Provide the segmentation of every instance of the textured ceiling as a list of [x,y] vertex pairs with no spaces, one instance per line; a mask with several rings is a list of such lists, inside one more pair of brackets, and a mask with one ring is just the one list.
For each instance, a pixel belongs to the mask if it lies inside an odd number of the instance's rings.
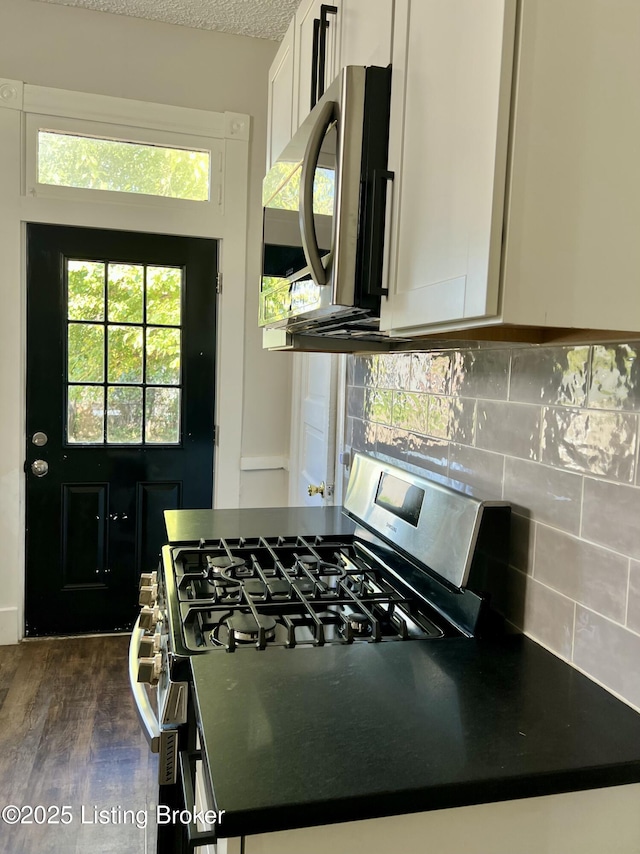
[[248,36],[276,40],[281,40],[300,0],[42,0],[60,5],[73,6],[99,11],[147,19],[196,28],[207,29]]

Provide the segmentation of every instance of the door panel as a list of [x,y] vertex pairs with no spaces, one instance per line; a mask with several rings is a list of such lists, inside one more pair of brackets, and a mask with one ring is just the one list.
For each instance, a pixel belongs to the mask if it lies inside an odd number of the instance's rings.
[[[140,572],[155,569],[164,537],[163,510],[212,506],[213,448],[216,242],[207,240],[31,224],[28,228],[27,365],[27,567],[26,618],[28,635],[116,630],[131,627],[137,608],[137,588]],[[49,465],[47,473],[38,478],[30,467],[37,458]],[[33,444],[37,431],[47,435],[46,444]]]
[[[336,412],[338,357],[332,354],[295,354],[296,366],[294,377],[294,401],[299,400],[300,421],[292,425],[292,432],[295,436],[292,465],[292,490],[290,496],[290,505],[327,506],[333,504],[336,439]],[[317,494],[309,495],[309,486],[319,486],[325,483],[324,495]]]

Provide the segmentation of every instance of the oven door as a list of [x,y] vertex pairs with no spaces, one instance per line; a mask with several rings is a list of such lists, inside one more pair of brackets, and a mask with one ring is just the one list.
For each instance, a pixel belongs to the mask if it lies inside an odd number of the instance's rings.
[[140,657],[140,644],[147,634],[140,626],[140,618],[138,617],[131,635],[129,650],[129,682],[139,722],[152,752],[159,754],[158,782],[160,786],[175,784],[177,779],[178,757],[178,735],[179,727],[186,722],[188,687],[187,683],[172,682],[169,675],[168,656],[165,636],[160,641],[158,655],[161,661],[156,686],[139,680],[145,676],[144,667],[151,667],[149,659]]

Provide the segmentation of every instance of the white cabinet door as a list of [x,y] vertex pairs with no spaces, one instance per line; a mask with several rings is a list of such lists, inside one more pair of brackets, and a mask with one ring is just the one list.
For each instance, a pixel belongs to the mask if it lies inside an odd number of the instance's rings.
[[404,334],[419,333],[434,324],[480,318],[497,313],[511,86],[515,34],[516,0],[421,0],[395,0],[391,128],[389,168],[396,171],[389,270],[390,294],[382,310],[382,328]]
[[294,54],[294,38],[295,28],[292,20],[282,42],[270,69],[268,83],[267,171],[268,171],[291,138],[292,134],[293,108]]
[[373,65],[385,67],[391,62],[394,0],[341,0],[341,26],[340,67],[347,65]]
[[[306,117],[310,110],[312,71],[314,20],[320,20],[322,4],[321,0],[302,0],[294,18],[295,36],[295,53],[293,124],[294,132]],[[324,89],[330,84],[338,72],[338,55],[340,16],[340,2],[336,1],[332,5],[338,8],[337,14],[327,14],[328,27],[326,33],[325,82]]]

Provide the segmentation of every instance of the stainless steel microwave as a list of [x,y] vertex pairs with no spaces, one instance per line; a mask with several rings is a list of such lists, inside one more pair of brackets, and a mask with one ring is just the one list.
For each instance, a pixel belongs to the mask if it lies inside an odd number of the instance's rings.
[[[284,342],[293,334],[340,339],[378,337],[380,299],[386,292],[382,285],[383,251],[387,185],[392,175],[387,170],[391,73],[390,68],[347,66],[328,88],[265,177],[263,184],[263,244],[259,323],[266,330],[282,333],[274,339]],[[324,349],[320,341],[312,349]]]

